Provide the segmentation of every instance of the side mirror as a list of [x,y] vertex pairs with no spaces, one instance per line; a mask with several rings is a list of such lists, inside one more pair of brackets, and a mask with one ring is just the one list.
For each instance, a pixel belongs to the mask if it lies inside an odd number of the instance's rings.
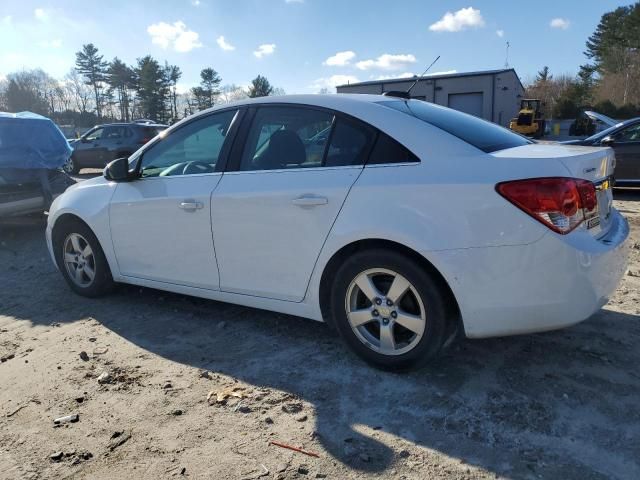
[[129,159],[125,157],[111,161],[105,168],[103,174],[104,178],[111,181],[120,182],[132,181],[134,177],[132,173],[129,172]]
[[612,146],[615,142],[613,137],[611,136],[605,136],[600,142],[601,145],[604,146]]

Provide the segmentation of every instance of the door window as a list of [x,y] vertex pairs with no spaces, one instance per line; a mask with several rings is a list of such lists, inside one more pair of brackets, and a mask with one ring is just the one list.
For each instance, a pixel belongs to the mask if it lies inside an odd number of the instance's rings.
[[331,136],[331,140],[324,166],[330,167],[336,166],[363,165],[370,150],[372,142],[375,136],[374,130],[371,128],[351,120],[340,118],[335,121],[335,126]]
[[302,168],[318,167],[322,166],[326,147],[333,120],[333,114],[318,110],[296,107],[263,107],[257,111],[248,134],[240,165],[240,170],[247,171]]
[[97,128],[91,132],[85,137],[86,141],[91,142],[93,142],[101,139],[103,135],[104,129],[105,128]]
[[616,143],[617,142],[623,143],[628,142],[633,142],[640,141],[640,124],[636,124],[626,128],[617,134],[615,136]]
[[121,139],[125,136],[125,132],[126,128],[123,126],[114,126],[105,128],[103,138],[109,140],[116,140]]
[[153,146],[143,154],[141,168],[142,177],[170,176],[209,173],[214,172],[228,132],[237,110],[233,110],[210,115],[191,122],[175,131]]

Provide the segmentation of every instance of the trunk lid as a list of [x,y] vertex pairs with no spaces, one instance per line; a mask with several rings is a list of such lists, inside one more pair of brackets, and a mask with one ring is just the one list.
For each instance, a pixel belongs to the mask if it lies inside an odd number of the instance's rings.
[[[584,228],[595,237],[599,237],[605,234],[611,226],[611,212],[613,199],[611,182],[615,166],[615,158],[614,151],[607,147],[588,147],[562,144],[542,143],[537,143],[499,151],[491,154],[497,157],[510,158],[516,159],[521,158],[538,158],[542,161],[551,159],[555,159],[563,165],[568,171],[568,177],[587,180],[595,184],[598,203],[595,211],[590,212],[584,223]],[[545,176],[542,168],[540,177]]]

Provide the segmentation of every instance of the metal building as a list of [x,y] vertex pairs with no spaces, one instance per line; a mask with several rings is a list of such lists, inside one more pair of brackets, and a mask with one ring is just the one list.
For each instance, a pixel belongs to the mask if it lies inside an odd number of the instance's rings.
[[[524,88],[514,69],[495,70],[423,76],[411,91],[411,97],[450,107],[494,122],[503,126],[508,126],[510,119],[516,116],[520,105],[520,100],[524,95]],[[389,91],[406,91],[417,77],[362,82],[338,86],[337,93],[343,93],[380,94]]]

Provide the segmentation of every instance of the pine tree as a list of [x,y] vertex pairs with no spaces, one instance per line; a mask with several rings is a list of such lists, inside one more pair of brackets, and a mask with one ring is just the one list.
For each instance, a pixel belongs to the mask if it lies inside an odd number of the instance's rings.
[[123,121],[130,121],[130,102],[129,93],[130,89],[134,87],[135,83],[135,75],[132,69],[119,59],[116,56],[109,65],[107,72],[107,82],[110,86],[110,90],[117,92],[119,110],[120,112],[120,119]]
[[86,84],[92,87],[94,92],[96,109],[96,115],[100,120],[102,111],[102,93],[103,85],[107,77],[108,62],[103,60],[103,56],[98,54],[98,49],[91,43],[83,45],[82,50],[76,53],[76,69],[80,74],[84,76]]
[[254,79],[253,79],[249,88],[249,97],[253,98],[272,95],[273,88],[267,78],[259,75]]

